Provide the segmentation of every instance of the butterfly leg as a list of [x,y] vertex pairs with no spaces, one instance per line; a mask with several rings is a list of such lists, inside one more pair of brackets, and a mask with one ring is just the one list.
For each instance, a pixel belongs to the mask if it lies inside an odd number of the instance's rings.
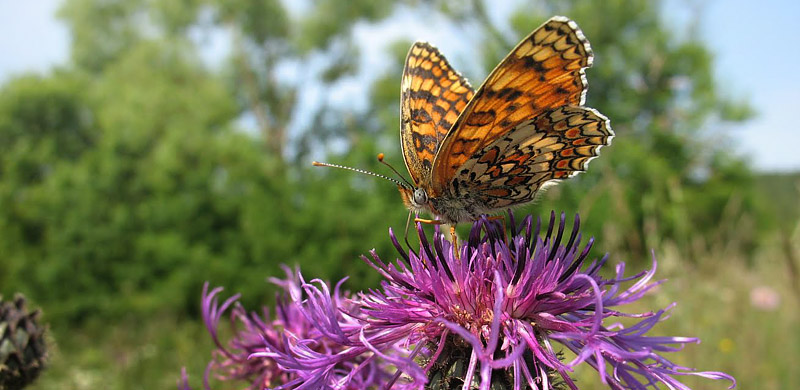
[[409,244],[408,235],[410,226],[411,218],[413,213],[414,212],[410,211],[409,212],[405,228],[404,240],[407,246],[410,251],[416,254],[413,249],[410,243]]
[[418,218],[414,218],[414,222],[416,223],[416,222],[435,225],[440,225],[445,224],[441,221],[437,220],[426,219]]
[[[501,230],[504,238],[506,238],[506,223],[505,216],[503,215],[499,215],[495,216],[488,216],[488,219],[491,220],[497,221],[501,221],[501,225],[502,229]],[[507,241],[506,244],[508,244]]]
[[[456,259],[461,259],[458,251],[458,238],[455,231],[455,224],[450,225],[451,242],[453,243],[454,253]],[[419,218],[415,218],[413,222],[428,223],[426,224],[440,225],[445,224],[441,221],[437,220],[423,219]]]
[[456,224],[451,224],[450,227],[451,240],[453,245],[454,254],[457,260],[460,260],[458,237],[455,228]]
[[[502,231],[503,239],[507,247],[509,247],[509,241],[508,237],[506,233],[506,223],[505,216],[503,215],[498,215],[496,216],[488,216],[488,220],[500,220],[501,222]],[[487,230],[487,235],[488,233],[488,228]]]
[[490,220],[497,221],[502,221],[502,231],[505,236],[505,224],[506,224],[504,215],[497,215],[495,216],[488,216],[489,221]]

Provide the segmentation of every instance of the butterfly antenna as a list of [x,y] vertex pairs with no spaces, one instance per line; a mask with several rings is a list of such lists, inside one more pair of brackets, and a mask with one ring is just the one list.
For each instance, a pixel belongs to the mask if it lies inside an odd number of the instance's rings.
[[320,166],[327,167],[344,169],[381,178],[388,180],[402,187],[408,188],[408,185],[393,178],[372,172],[356,168],[349,167],[336,164],[325,163],[321,162],[313,161],[312,164],[314,166]]
[[402,179],[409,187],[414,188],[415,186],[411,183],[401,174],[392,166],[388,163],[384,161],[384,154],[380,152],[377,156],[378,161],[388,167]]

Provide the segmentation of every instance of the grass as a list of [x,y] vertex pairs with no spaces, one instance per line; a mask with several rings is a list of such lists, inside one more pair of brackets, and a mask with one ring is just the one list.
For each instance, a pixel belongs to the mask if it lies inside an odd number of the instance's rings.
[[[800,362],[800,312],[798,308],[799,299],[791,286],[798,281],[790,280],[778,245],[764,248],[757,254],[754,266],[748,267],[744,258],[720,257],[699,262],[700,267],[695,268],[668,253],[657,253],[660,262],[657,277],[669,279],[658,290],[638,303],[642,310],[664,307],[672,302],[678,302],[670,318],[655,327],[656,335],[698,336],[703,341],[698,345],[689,345],[683,351],[666,356],[682,365],[708,371],[723,371],[735,376],[739,389],[759,389],[766,390],[795,388],[800,381],[800,371],[796,370]],[[752,301],[751,294],[766,289],[776,293],[780,300],[776,308],[761,307]],[[583,389],[604,389],[594,371],[583,369],[578,376]],[[693,389],[721,389],[726,387],[720,383],[701,378],[687,377],[684,381]]]
[[58,344],[52,356],[51,365],[30,389],[71,389],[78,390],[101,389],[116,390],[175,389],[182,367],[186,367],[196,381],[201,376],[212,350],[212,343],[200,320],[177,319],[168,315],[163,315],[148,319],[129,319],[116,324],[92,324],[83,329],[66,332],[57,332]]

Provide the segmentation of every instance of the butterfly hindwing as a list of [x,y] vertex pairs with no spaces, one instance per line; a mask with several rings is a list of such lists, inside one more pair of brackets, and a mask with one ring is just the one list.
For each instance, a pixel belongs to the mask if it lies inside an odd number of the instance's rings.
[[588,42],[574,22],[564,17],[554,17],[530,34],[495,68],[460,115],[443,141],[434,161],[431,181],[432,195],[439,196],[463,164],[487,146],[522,123],[528,121],[549,110],[563,106],[579,106],[583,104],[586,88],[584,68],[591,66],[592,54]]
[[433,161],[443,139],[474,94],[474,91],[466,80],[451,67],[443,55],[432,45],[422,42],[417,42],[412,47],[407,56],[402,78],[401,91],[401,144],[404,160],[413,182],[417,185],[429,182]]
[[567,178],[585,170],[589,161],[598,155],[600,147],[609,144],[613,135],[607,118],[594,109],[575,106],[564,106],[544,112],[535,118],[524,122],[513,128],[505,135],[495,140],[476,153],[464,163],[447,187],[447,196],[458,198],[466,196],[482,198],[487,209],[499,210],[532,201],[536,191],[551,180]]

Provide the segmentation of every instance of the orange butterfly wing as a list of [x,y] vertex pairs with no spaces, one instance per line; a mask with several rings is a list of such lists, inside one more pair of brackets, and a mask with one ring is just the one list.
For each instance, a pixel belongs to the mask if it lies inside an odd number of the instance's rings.
[[474,91],[465,78],[453,69],[443,55],[434,47],[427,43],[417,42],[411,48],[407,56],[403,73],[401,87],[401,145],[405,164],[415,185],[419,186],[429,182],[433,163],[442,141],[474,94]]
[[592,54],[588,42],[575,23],[565,17],[554,17],[538,28],[516,46],[513,50],[492,72],[460,115],[443,141],[433,163],[430,196],[442,196],[462,165],[484,148],[523,122],[534,118],[550,109],[569,105],[578,106],[584,104],[586,85],[584,68],[591,66]]
[[608,119],[594,109],[574,106],[564,106],[549,110],[530,120],[523,122],[479,151],[463,164],[448,187],[448,195],[456,198],[469,197],[481,199],[482,212],[489,213],[532,201],[538,190],[555,179],[565,179],[585,170],[589,161],[598,156],[600,147],[609,144],[613,135]]

